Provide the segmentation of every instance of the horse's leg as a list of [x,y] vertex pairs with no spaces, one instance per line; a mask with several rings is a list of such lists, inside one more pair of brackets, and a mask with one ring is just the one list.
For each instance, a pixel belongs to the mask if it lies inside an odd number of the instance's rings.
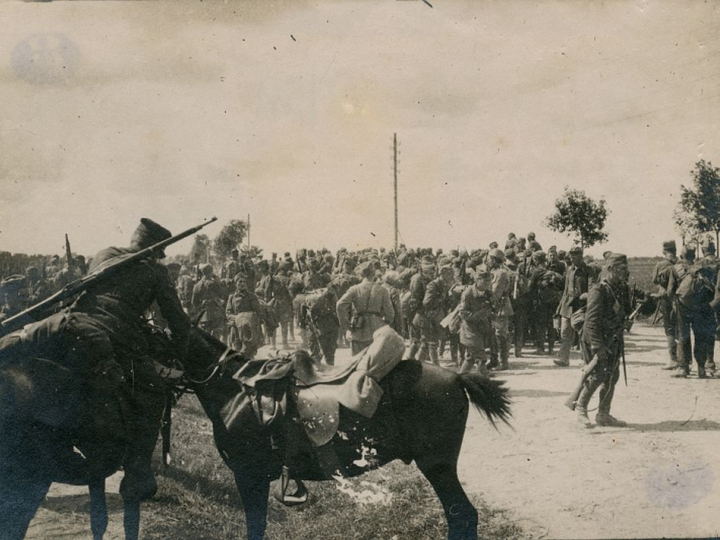
[[448,540],[477,540],[478,513],[467,497],[458,478],[455,464],[449,463],[442,463],[424,467],[421,461],[417,465],[433,487],[444,509],[448,525]]
[[22,540],[25,536],[27,529],[39,506],[42,502],[49,489],[51,482],[39,480],[30,481],[26,480],[9,479],[5,476],[2,480],[0,487],[0,540]]
[[139,536],[140,516],[140,500],[138,499],[129,500],[125,499],[124,502],[124,518],[123,522],[124,526],[126,540],[138,540]]
[[262,540],[264,535],[267,524],[267,512],[270,481],[266,475],[262,473],[262,468],[254,469],[249,467],[241,471],[234,471],[235,481],[239,491],[242,500],[246,518],[247,536],[248,540]]
[[105,488],[106,486],[105,479],[93,480],[89,485],[89,489],[91,510],[91,528],[93,536],[93,540],[102,540],[108,525],[108,514],[107,510]]

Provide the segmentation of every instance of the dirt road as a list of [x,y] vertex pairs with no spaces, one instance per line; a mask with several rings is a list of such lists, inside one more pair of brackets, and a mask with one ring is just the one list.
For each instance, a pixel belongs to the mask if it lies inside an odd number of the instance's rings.
[[[511,389],[514,402],[513,430],[504,427],[496,432],[475,411],[471,413],[460,463],[460,476],[468,491],[481,494],[493,505],[508,508],[533,538],[699,537],[720,536],[720,445],[720,380],[672,379],[660,368],[666,361],[665,341],[661,329],[637,325],[626,341],[629,385],[619,384],[612,413],[630,423],[628,429],[606,428],[581,429],[575,425],[574,416],[562,403],[579,378],[580,358],[575,352],[570,368],[556,368],[549,358],[531,355],[511,362],[511,370],[501,375]],[[45,504],[34,520],[28,538],[36,540],[57,538],[90,539],[86,490],[54,485]],[[121,501],[117,494],[118,476],[109,483],[111,520],[108,539],[121,539]],[[349,355],[348,349],[340,349],[339,362]]]

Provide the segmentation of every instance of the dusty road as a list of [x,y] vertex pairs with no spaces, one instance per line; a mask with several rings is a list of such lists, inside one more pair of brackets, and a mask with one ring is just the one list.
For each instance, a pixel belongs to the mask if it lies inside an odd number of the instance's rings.
[[[630,423],[628,428],[594,428],[589,430],[576,427],[573,414],[562,403],[579,377],[580,357],[575,353],[570,368],[555,368],[550,358],[531,355],[511,362],[511,370],[500,375],[512,390],[515,429],[503,428],[496,432],[475,411],[471,412],[460,462],[460,476],[468,491],[481,494],[492,504],[509,509],[532,538],[699,537],[720,536],[720,434],[720,379],[672,379],[660,368],[666,361],[665,341],[661,329],[638,325],[627,338],[628,386],[620,382],[612,413]],[[45,504],[33,521],[28,539],[90,539],[86,490],[54,485]],[[121,502],[117,494],[118,476],[109,482],[111,522],[107,539],[121,539]],[[349,355],[348,349],[340,349],[339,361]]]

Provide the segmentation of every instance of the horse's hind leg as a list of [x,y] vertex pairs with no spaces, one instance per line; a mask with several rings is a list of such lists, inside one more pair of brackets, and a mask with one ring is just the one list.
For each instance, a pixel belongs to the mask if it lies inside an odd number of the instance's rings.
[[139,536],[140,516],[140,502],[138,499],[130,500],[125,499],[124,502],[124,521],[123,521],[125,533],[125,540],[138,540]]
[[478,513],[467,497],[458,478],[455,464],[447,463],[436,464],[429,466],[425,466],[419,461],[419,468],[431,484],[439,498],[444,510],[448,525],[448,540],[477,540]]
[[106,485],[104,479],[92,481],[89,485],[89,489],[91,509],[91,528],[93,536],[93,540],[102,540],[108,525],[108,514],[107,510],[105,489]]
[[50,481],[32,480],[22,480],[8,479],[7,477],[2,479],[0,487],[0,540],[22,540],[27,532],[28,527],[38,508],[50,488]]

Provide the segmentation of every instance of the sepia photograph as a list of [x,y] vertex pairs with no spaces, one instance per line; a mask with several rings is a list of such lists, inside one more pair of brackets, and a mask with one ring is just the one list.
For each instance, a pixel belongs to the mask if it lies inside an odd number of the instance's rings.
[[715,361],[720,329],[720,2],[695,0],[2,0],[0,9],[0,540],[285,540],[440,540],[720,538],[720,376]]

